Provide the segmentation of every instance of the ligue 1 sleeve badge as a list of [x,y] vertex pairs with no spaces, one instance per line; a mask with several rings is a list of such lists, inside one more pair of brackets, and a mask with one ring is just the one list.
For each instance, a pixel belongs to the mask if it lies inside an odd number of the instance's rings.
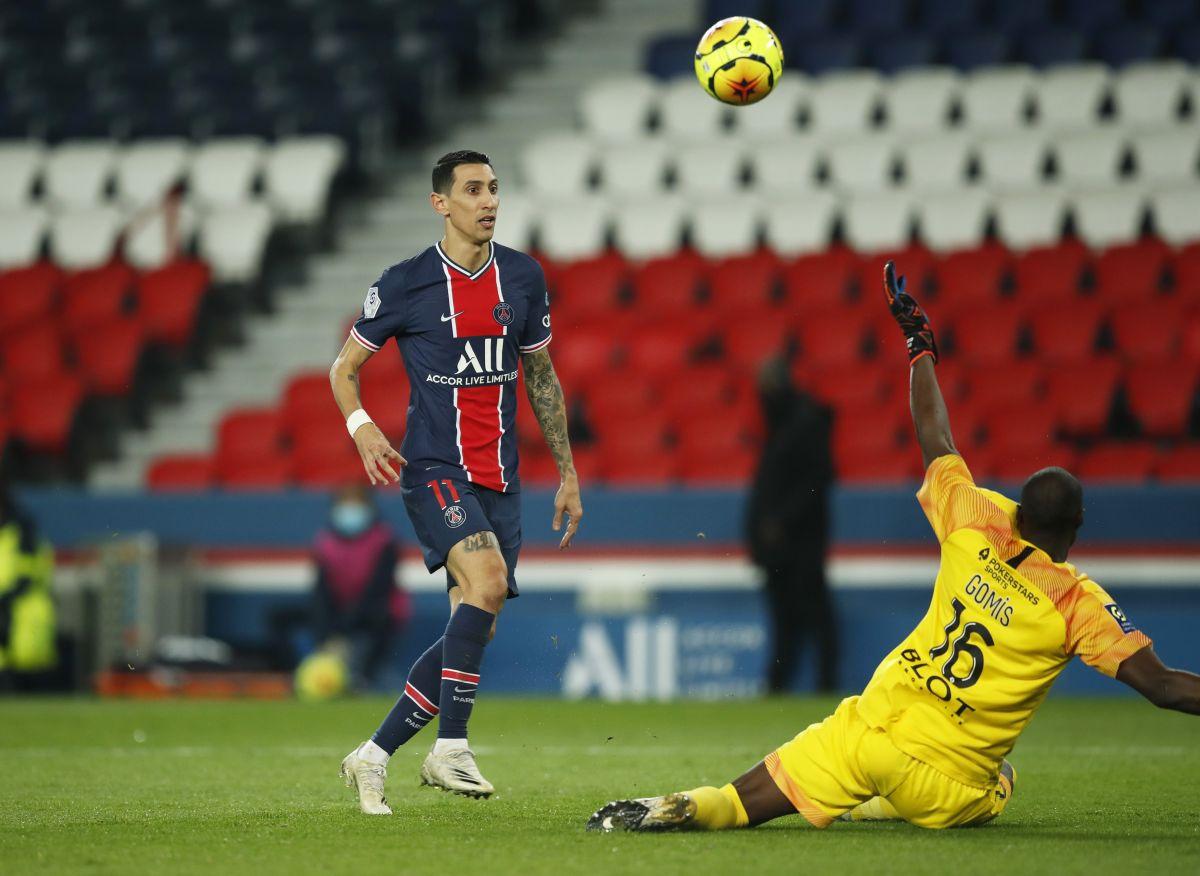
[[508,326],[514,321],[515,314],[514,310],[510,304],[502,301],[495,305],[493,312],[493,318],[500,326]]
[[459,505],[454,504],[447,506],[444,510],[444,517],[446,525],[450,528],[457,528],[463,525],[466,520],[466,511]]

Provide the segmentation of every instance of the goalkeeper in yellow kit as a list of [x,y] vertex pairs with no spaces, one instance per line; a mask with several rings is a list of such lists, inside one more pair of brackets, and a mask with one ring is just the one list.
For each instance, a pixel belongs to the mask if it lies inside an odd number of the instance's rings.
[[1082,490],[1077,480],[1060,467],[1034,473],[1021,488],[1020,504],[976,486],[964,460],[956,452],[935,371],[938,353],[929,321],[888,262],[885,268],[886,301],[908,340],[911,412],[927,472],[917,497],[941,545],[941,561],[929,610],[913,632],[882,660],[862,695],[846,698],[828,718],[807,728],[729,785],[609,803],[588,819],[588,830],[648,830],[747,828],[795,812],[820,829],[838,820],[902,819],[927,829],[978,825],[999,816],[1014,793],[1015,771],[1004,758],[1072,656],[1134,688],[1157,706],[1200,715],[1200,676],[1167,668],[1105,590],[1065,560],[1083,521]]

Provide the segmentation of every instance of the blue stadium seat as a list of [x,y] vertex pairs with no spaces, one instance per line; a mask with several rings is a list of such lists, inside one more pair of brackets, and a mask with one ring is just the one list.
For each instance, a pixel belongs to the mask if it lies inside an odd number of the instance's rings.
[[785,53],[792,63],[811,75],[818,75],[836,70],[851,68],[859,65],[861,61],[861,49],[857,37],[849,34],[835,34],[831,33],[802,40],[789,47],[785,45]]
[[851,0],[846,21],[849,27],[860,32],[896,32],[902,30],[907,26],[908,6],[907,0]]
[[1155,26],[1130,24],[1119,28],[1102,28],[1095,34],[1093,51],[1096,58],[1113,67],[1122,67],[1135,62],[1154,59],[1159,56],[1162,45],[1162,39],[1159,30]]
[[1053,27],[1044,29],[1037,29],[1024,33],[1017,41],[1017,57],[1036,67],[1042,68],[1081,61],[1086,57],[1087,41],[1083,31],[1061,27]]
[[881,72],[889,75],[903,69],[929,65],[935,60],[937,48],[935,41],[931,36],[921,33],[896,33],[871,37],[866,40],[868,64]]
[[[1182,26],[1176,30],[1171,44],[1172,48],[1172,55],[1194,65],[1200,65],[1200,20],[1190,24]],[[1200,107],[1193,107],[1193,116],[1200,115]]]
[[746,16],[756,18],[763,21],[774,28],[775,24],[768,20],[770,4],[767,0],[706,0],[703,19],[705,26],[725,18],[736,16]]
[[784,2],[775,4],[774,19],[771,23],[777,34],[810,34],[824,32],[833,27],[839,0],[805,0],[805,2]]
[[968,33],[947,35],[942,41],[942,49],[946,62],[952,66],[963,71],[968,71],[981,67],[1004,63],[1009,60],[1010,52],[1009,38],[1004,34],[996,31],[982,30]]
[[1126,17],[1124,0],[1065,0],[1063,11],[1064,22],[1082,30],[1091,31],[1100,26],[1121,21]]
[[647,73],[662,79],[669,79],[694,72],[694,60],[697,41],[697,35],[689,34],[668,34],[651,39],[646,45],[644,67]]
[[1200,7],[1195,0],[1143,0],[1140,4],[1141,18],[1147,22],[1162,27],[1184,26],[1197,23],[1200,18]]
[[927,32],[940,33],[951,31],[964,32],[974,30],[981,25],[983,18],[983,7],[982,0],[920,0],[917,9],[917,19],[921,28]]
[[1008,32],[1019,31],[1032,26],[1048,24],[1051,19],[1052,6],[1048,0],[1000,0],[992,4],[991,23],[995,28]]

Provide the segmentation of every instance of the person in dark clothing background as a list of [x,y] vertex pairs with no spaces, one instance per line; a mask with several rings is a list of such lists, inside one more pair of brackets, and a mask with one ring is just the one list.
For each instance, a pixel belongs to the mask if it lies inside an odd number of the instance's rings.
[[327,528],[318,533],[314,547],[316,574],[312,606],[312,630],[319,648],[340,640],[347,646],[351,677],[355,686],[370,686],[386,658],[389,644],[410,613],[408,594],[395,585],[395,572],[400,547],[392,530],[380,517],[368,490],[359,484],[340,489],[334,500]]
[[824,569],[829,527],[828,494],[833,477],[830,441],[832,413],[825,405],[792,384],[785,361],[773,359],[760,372],[759,388],[766,426],[764,448],[747,505],[746,535],[751,560],[765,572],[765,585],[772,630],[771,656],[767,669],[767,687],[772,694],[788,690],[806,641],[816,645],[818,690],[831,691],[837,687],[838,642],[836,624]]

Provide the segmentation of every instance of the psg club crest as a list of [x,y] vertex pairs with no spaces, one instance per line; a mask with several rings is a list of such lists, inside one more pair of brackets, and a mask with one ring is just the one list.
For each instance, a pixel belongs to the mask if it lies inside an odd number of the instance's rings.
[[447,526],[451,528],[457,528],[463,525],[466,520],[466,512],[461,506],[454,504],[446,507],[444,511],[444,517]]
[[506,302],[500,302],[493,308],[493,316],[495,321],[502,326],[508,326],[513,322],[515,314],[511,305]]

